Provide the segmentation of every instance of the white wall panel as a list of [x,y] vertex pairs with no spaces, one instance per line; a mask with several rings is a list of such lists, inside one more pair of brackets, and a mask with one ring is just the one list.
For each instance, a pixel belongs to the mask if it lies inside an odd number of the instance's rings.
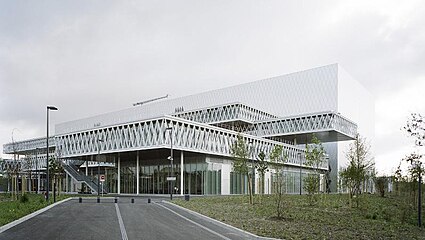
[[240,102],[269,113],[277,115],[282,117],[316,112],[333,111],[337,111],[338,71],[338,64],[330,65],[285,75],[262,80],[235,86],[192,95],[148,104],[143,106],[135,107],[84,119],[64,123],[56,125],[56,134],[62,134],[68,132],[80,131],[96,127],[101,127],[157,117],[174,112],[175,108],[182,107],[186,110],[196,109],[230,103]]

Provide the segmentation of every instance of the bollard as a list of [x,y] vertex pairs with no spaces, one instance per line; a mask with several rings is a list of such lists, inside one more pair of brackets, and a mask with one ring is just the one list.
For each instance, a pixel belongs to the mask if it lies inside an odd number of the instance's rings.
[[151,203],[151,199],[149,197],[148,199],[148,203]]
[[79,197],[79,203],[82,203],[82,199],[83,198]]
[[100,203],[100,199],[101,198],[97,197],[97,203]]
[[184,197],[185,201],[189,201],[190,197],[190,196],[191,195],[188,194],[184,195]]
[[134,203],[134,198],[132,198],[131,201],[131,203]]
[[117,203],[117,198],[115,196],[114,202]]

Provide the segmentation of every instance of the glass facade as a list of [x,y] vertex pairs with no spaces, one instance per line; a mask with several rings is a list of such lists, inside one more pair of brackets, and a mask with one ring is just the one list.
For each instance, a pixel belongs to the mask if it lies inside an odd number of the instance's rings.
[[[300,192],[300,173],[296,171],[285,171],[283,172],[285,192],[290,194],[293,193],[298,193]],[[277,176],[275,172],[274,174],[271,175],[271,180],[272,184],[271,189],[271,193],[275,193],[275,185],[277,180]],[[308,174],[303,172],[301,175],[301,178],[304,179],[307,175]],[[304,193],[304,190],[302,189],[302,193]],[[301,185],[301,189],[302,187],[303,189],[303,185]]]
[[[139,177],[139,194],[170,194],[170,188],[174,194],[180,194],[181,188],[183,188],[183,194],[201,195],[221,194],[221,164],[217,163],[212,163],[206,162],[206,157],[201,155],[184,157],[183,174],[183,186],[181,186],[181,167],[179,157],[175,157],[174,164],[172,168],[173,174],[177,179],[174,181],[167,181],[167,177],[169,177],[171,172],[171,166],[169,161],[165,157],[161,159],[144,159],[140,158],[139,163],[139,176],[137,176],[137,166],[135,154],[122,157],[120,161],[120,193],[127,194],[137,194],[137,177]],[[109,167],[101,169],[101,173],[106,175],[105,188],[110,193],[118,193],[118,157],[113,160],[116,167]],[[89,173],[93,176],[95,169],[91,169]]]
[[[109,193],[118,193],[118,182],[120,182],[120,193],[125,194],[170,194],[170,189],[175,194],[182,194],[201,195],[218,195],[222,194],[222,181],[223,169],[229,169],[228,164],[222,161],[228,159],[213,158],[206,155],[188,153],[183,159],[184,164],[182,169],[180,164],[180,154],[177,152],[172,169],[176,181],[167,181],[167,177],[169,177],[171,172],[171,167],[170,162],[163,156],[158,157],[158,153],[145,154],[139,158],[139,176],[137,176],[137,157],[136,152],[121,157],[120,164],[120,181],[118,181],[118,157],[112,156],[109,160],[110,166],[102,166],[100,170],[106,177],[104,184],[105,190]],[[226,190],[225,194],[248,194],[248,177],[232,171],[230,167],[230,173],[224,173],[231,178],[227,180],[230,186],[223,186]],[[284,180],[283,181],[285,192],[291,194],[300,192],[300,174],[299,170],[293,169],[286,169],[283,173]],[[269,172],[262,183],[258,173],[253,173],[256,177],[253,181],[253,192],[259,192],[258,186],[264,183],[264,193],[274,193],[277,179],[276,173]],[[97,166],[89,168],[89,173],[97,183]],[[302,180],[308,175],[307,171],[303,170],[302,175]],[[139,178],[139,191],[137,191],[137,177]],[[182,170],[183,170],[183,186],[181,183]],[[71,185],[70,178],[67,184]],[[153,156],[156,158],[146,159]],[[85,171],[84,167],[81,171]]]
[[248,184],[247,177],[239,173],[231,172],[230,175],[230,194],[244,194],[248,193],[248,189],[247,188]]

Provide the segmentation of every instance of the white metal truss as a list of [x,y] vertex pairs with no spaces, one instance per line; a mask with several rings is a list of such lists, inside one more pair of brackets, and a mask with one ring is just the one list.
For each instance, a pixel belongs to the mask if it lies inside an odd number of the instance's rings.
[[25,161],[21,160],[6,159],[2,159],[4,160],[0,161],[0,172],[11,173],[11,172],[16,173],[18,173],[22,171],[24,167]]
[[[170,126],[173,128],[173,144],[175,149],[214,155],[231,157],[231,147],[237,137],[237,132],[206,124],[222,123],[234,121],[244,121],[247,131],[242,135],[250,146],[251,159],[255,159],[262,150],[268,155],[277,144],[283,146],[284,154],[288,157],[287,164],[299,165],[301,158],[304,154],[304,150],[289,143],[267,139],[292,134],[301,134],[310,132],[331,131],[337,131],[345,136],[354,137],[357,131],[356,124],[336,113],[332,112],[313,114],[288,118],[278,118],[274,116],[239,103],[235,103],[204,109],[177,113],[173,116],[167,116],[98,128],[70,133],[66,133],[50,138],[49,144],[52,153],[65,158],[97,154],[99,150],[103,153],[109,153],[164,148],[170,148],[170,138],[165,129]],[[26,155],[30,159],[35,158],[34,151],[45,152],[46,144],[45,137],[35,139],[5,144],[4,152],[10,154],[17,153],[21,155]],[[38,158],[40,168],[44,167],[45,157],[41,154]],[[327,163],[323,163],[323,168],[327,168]]]
[[272,119],[255,123],[250,130],[246,132],[247,134],[265,137],[273,137],[285,135],[292,135],[310,132],[327,131],[337,131],[351,138],[354,138],[357,132],[357,125],[353,122],[334,112],[328,112],[324,113],[320,113],[307,115],[288,118]]
[[[166,133],[166,127],[172,127],[173,139],[173,148],[179,150],[231,157],[231,147],[237,137],[237,132],[174,117],[166,116],[159,118],[130,123],[68,134],[58,135],[56,139],[58,155],[65,158],[97,154],[100,147],[100,152],[105,153],[164,148],[170,148],[170,135]],[[250,150],[251,160],[255,158],[261,150],[268,156],[275,146],[280,145],[283,147],[283,155],[288,157],[287,164],[299,165],[300,157],[304,158],[304,150],[289,144],[274,141],[267,139],[246,134],[242,134],[246,142],[251,146]],[[327,169],[327,163],[324,163],[322,167]],[[102,142],[97,140],[102,138]]]
[[213,124],[227,122],[240,121],[250,123],[263,120],[276,118],[278,117],[273,115],[257,109],[251,107],[241,103],[232,103],[218,106],[182,112],[175,113],[173,116],[197,122],[204,123]]
[[[32,139],[5,144],[3,146],[3,152],[6,154],[12,154],[16,153],[25,154],[26,152],[30,153],[34,152],[33,151],[45,149],[43,150],[45,153],[46,145],[46,138],[34,138],[36,139]],[[53,137],[49,137],[49,148],[54,148],[55,146],[55,138]]]
[[33,171],[38,170],[38,171],[47,169],[46,168],[46,155],[44,154],[40,154],[36,155],[29,155],[25,156],[25,158],[17,160],[9,159],[3,159],[0,163],[0,172],[17,171],[19,172],[24,171]]

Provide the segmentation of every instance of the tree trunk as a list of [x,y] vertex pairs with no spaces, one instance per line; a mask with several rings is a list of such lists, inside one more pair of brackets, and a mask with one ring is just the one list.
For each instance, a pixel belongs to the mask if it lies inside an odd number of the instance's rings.
[[61,187],[62,183],[61,185],[62,182],[62,179],[60,175],[58,177],[58,196],[60,196],[62,185]]
[[15,179],[13,175],[11,178],[11,188],[12,196],[12,200],[15,200]]
[[18,175],[16,174],[14,178],[14,188],[15,196],[14,200],[18,200],[19,189],[18,188]]
[[249,199],[249,203],[252,204],[253,204],[252,195],[252,180],[250,175],[248,173],[248,185]]
[[352,191],[350,187],[349,192],[349,207],[352,208],[352,198],[353,194],[352,196]]

